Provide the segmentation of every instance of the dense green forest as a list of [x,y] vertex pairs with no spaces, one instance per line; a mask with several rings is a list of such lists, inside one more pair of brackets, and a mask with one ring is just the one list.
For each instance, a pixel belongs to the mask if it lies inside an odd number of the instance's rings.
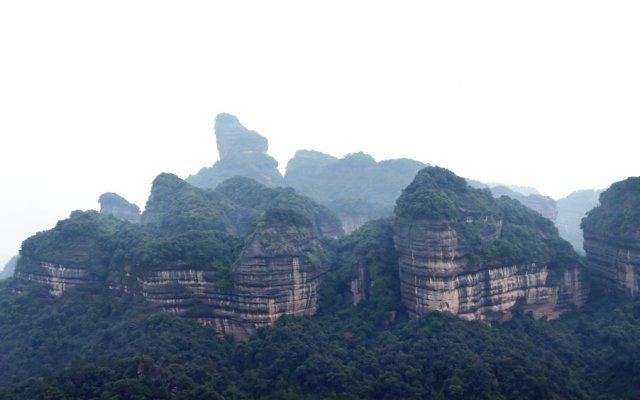
[[582,227],[585,232],[601,232],[613,237],[631,236],[640,234],[639,226],[640,228],[640,177],[630,177],[625,180],[615,183],[607,190],[600,195],[600,205],[588,212],[587,217],[582,222]]
[[554,322],[538,321],[517,312],[510,322],[491,327],[477,322],[465,322],[451,315],[435,312],[412,322],[401,313],[394,318],[384,317],[386,310],[397,307],[392,298],[382,302],[365,301],[356,307],[328,303],[318,316],[301,318],[283,317],[272,327],[262,329],[248,343],[217,338],[211,329],[179,317],[157,311],[133,298],[114,298],[97,288],[77,289],[54,301],[43,288],[26,286],[17,293],[12,291],[18,283],[11,281],[0,286],[0,353],[3,367],[0,371],[0,399],[105,399],[318,398],[563,399],[635,399],[640,392],[640,301],[625,304],[598,299],[579,312],[573,312]]
[[[401,301],[393,219],[371,221],[348,236],[316,235],[324,227],[334,227],[335,217],[326,209],[288,189],[270,189],[242,177],[211,191],[196,188],[167,173],[157,177],[141,224],[133,224],[94,212],[76,212],[52,229],[24,241],[19,268],[28,273],[41,259],[56,263],[91,265],[97,278],[54,298],[46,289],[19,278],[0,283],[0,399],[328,399],[636,399],[640,397],[640,299],[616,302],[594,291],[584,309],[571,311],[555,321],[537,320],[515,308],[511,321],[491,324],[465,321],[447,313],[433,312],[414,320],[408,318]],[[218,273],[218,282],[230,282],[234,267],[247,243],[265,247],[261,255],[288,254],[287,246],[309,249],[305,257],[326,267],[319,290],[319,308],[315,316],[279,318],[273,326],[260,328],[247,342],[216,336],[214,328],[158,310],[134,293],[109,290],[105,284],[116,273],[163,267],[193,267]],[[470,188],[463,179],[444,169],[426,168],[398,200],[397,213],[401,218],[447,218],[456,221],[473,252],[494,261],[540,260],[561,265],[581,261],[566,242],[558,239],[554,224],[510,198],[494,199],[488,191]],[[485,248],[481,239],[493,218],[503,220],[501,238]],[[357,302],[349,286],[360,273],[366,275],[361,301]],[[467,223],[465,215],[483,216],[476,221]],[[257,235],[264,240],[249,241]]]

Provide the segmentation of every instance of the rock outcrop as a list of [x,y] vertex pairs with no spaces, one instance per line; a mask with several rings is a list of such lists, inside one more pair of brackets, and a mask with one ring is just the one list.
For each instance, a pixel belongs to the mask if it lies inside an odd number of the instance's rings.
[[140,210],[138,206],[129,202],[124,198],[115,193],[109,192],[103,194],[99,197],[100,209],[100,214],[110,215],[116,218],[134,223],[140,222]]
[[16,266],[15,277],[21,279],[41,284],[47,287],[52,294],[58,296],[68,289],[100,282],[101,276],[108,271],[112,248],[112,237],[122,222],[113,217],[100,214],[94,211],[74,211],[68,219],[59,221],[52,230],[38,233],[23,242],[19,259]]
[[556,223],[560,236],[569,242],[579,254],[585,255],[583,244],[583,233],[580,225],[582,220],[590,210],[597,206],[599,197],[601,190],[581,190],[573,192],[566,197],[556,201],[558,212]]
[[339,232],[339,221],[325,208],[287,188],[267,188],[247,178],[235,178],[220,186],[218,191],[199,189],[170,174],[162,174],[155,180],[145,213],[140,224],[131,224],[94,211],[72,213],[69,219],[60,221],[53,230],[39,233],[23,243],[16,275],[18,279],[43,285],[56,297],[70,289],[90,285],[106,287],[114,294],[139,296],[169,312],[175,313],[211,326],[220,334],[246,339],[259,327],[271,324],[282,315],[310,315],[316,312],[318,300],[318,286],[328,267],[320,237]]
[[283,186],[283,178],[277,168],[278,164],[276,160],[267,154],[268,146],[268,140],[256,132],[246,129],[234,115],[223,113],[216,116],[215,131],[219,160],[212,167],[202,168],[198,173],[188,177],[187,181],[195,186],[212,189],[225,180],[237,176],[248,177],[268,186]]
[[493,199],[489,191],[470,188],[464,180],[441,168],[425,168],[420,173],[399,199],[396,207],[395,242],[399,257],[399,267],[402,299],[411,316],[419,316],[431,311],[448,311],[465,319],[480,320],[501,320],[509,318],[511,309],[518,304],[539,317],[555,318],[570,307],[583,305],[587,292],[583,272],[577,256],[567,243],[558,238],[557,232],[551,223],[509,198]]
[[638,294],[640,287],[640,176],[615,183],[600,195],[600,205],[589,212],[582,222],[582,226],[584,233],[584,248],[586,253],[587,263],[594,286],[597,290],[616,296],[634,297]]
[[318,287],[321,278],[326,269],[321,262],[321,246],[309,223],[303,227],[284,221],[270,221],[268,215],[266,222],[260,225],[252,235],[243,251],[241,260],[233,272],[229,282],[222,285],[219,276],[209,271],[196,269],[172,270],[161,270],[143,274],[138,280],[142,295],[149,301],[168,311],[196,319],[202,323],[214,327],[217,333],[230,335],[240,339],[247,339],[257,328],[271,324],[282,315],[311,315],[316,313],[318,297]]

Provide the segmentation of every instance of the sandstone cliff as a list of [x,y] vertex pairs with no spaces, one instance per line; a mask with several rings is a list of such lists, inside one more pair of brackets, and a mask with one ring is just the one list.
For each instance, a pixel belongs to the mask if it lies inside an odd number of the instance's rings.
[[93,211],[72,213],[68,219],[59,222],[54,229],[38,234],[24,241],[16,274],[19,280],[37,283],[47,287],[51,294],[58,296],[70,289],[81,286],[98,285],[109,288],[113,294],[139,296],[169,312],[176,313],[212,326],[219,334],[228,334],[243,340],[259,327],[271,324],[282,315],[308,315],[316,313],[319,281],[328,268],[319,236],[339,233],[339,221],[328,210],[297,194],[291,189],[270,189],[246,178],[236,178],[227,182],[217,191],[198,189],[170,174],[162,174],[155,180],[145,213],[140,224],[133,224]]
[[109,192],[103,194],[99,197],[100,209],[100,213],[113,216],[116,218],[135,223],[140,222],[140,210],[138,206],[129,202],[118,194]]
[[211,167],[203,168],[197,173],[188,177],[187,181],[198,187],[212,189],[225,180],[237,176],[247,177],[269,186],[283,186],[283,178],[277,168],[278,162],[267,154],[268,146],[268,140],[256,132],[246,129],[234,115],[223,113],[216,116],[215,131],[219,160]]
[[137,281],[143,296],[150,302],[168,311],[196,319],[206,325],[210,325],[220,334],[226,334],[245,340],[259,327],[269,325],[283,315],[311,315],[316,312],[320,279],[326,268],[322,261],[322,248],[309,222],[287,210],[274,209],[270,211],[249,238],[239,261],[232,271],[230,281],[222,283],[216,273],[195,267],[178,270],[156,270],[142,274]]
[[100,282],[103,275],[107,272],[111,255],[112,236],[117,232],[120,222],[111,216],[102,215],[94,211],[74,211],[68,219],[58,222],[55,228],[49,231],[41,232],[27,239],[23,243],[15,273],[17,278],[38,283],[48,287],[52,295],[61,295],[65,290],[82,285]]
[[551,223],[517,202],[507,198],[494,199],[488,191],[470,188],[464,180],[441,168],[425,168],[420,173],[399,199],[396,207],[395,242],[399,255],[399,265],[402,299],[410,314],[415,317],[434,310],[450,312],[466,319],[483,320],[504,319],[509,317],[511,308],[519,304],[537,317],[545,316],[554,318],[574,305],[579,306],[584,302],[587,291],[578,258],[567,243],[558,238],[557,232]]
[[600,205],[589,212],[582,222],[582,226],[584,233],[584,248],[586,253],[587,263],[596,289],[618,296],[632,297],[638,294],[640,286],[640,176],[615,183],[600,195]]

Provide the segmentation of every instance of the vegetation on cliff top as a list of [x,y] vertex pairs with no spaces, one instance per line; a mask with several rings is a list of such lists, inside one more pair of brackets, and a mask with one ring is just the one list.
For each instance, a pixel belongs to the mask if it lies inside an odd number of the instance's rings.
[[600,195],[600,205],[588,212],[587,216],[582,221],[581,226],[585,232],[596,234],[600,234],[612,237],[623,237],[629,235],[640,235],[640,177],[630,177],[625,180],[615,183]]
[[[552,222],[514,200],[505,196],[495,199],[487,189],[477,189],[470,186],[466,180],[443,168],[437,167],[427,167],[419,172],[415,179],[403,192],[396,204],[396,215],[401,218],[412,219],[422,219],[446,222],[453,225],[468,248],[469,260],[472,266],[497,264],[508,265],[537,262],[556,267],[564,267],[578,262],[578,257],[569,244],[560,238],[556,229]],[[499,231],[498,239],[486,239]]]
[[[314,222],[324,229],[340,232],[339,221],[329,210],[298,194],[291,188],[270,189],[248,178],[236,178],[224,183],[217,191],[198,189],[172,174],[161,174],[155,179],[141,224],[132,224],[92,211],[71,213],[70,218],[59,222],[53,230],[39,233],[23,242],[20,270],[24,272],[39,268],[40,261],[69,266],[88,267],[95,277],[106,279],[109,273],[117,273],[125,268],[135,272],[162,269],[196,268],[218,273],[221,284],[228,284],[234,267],[238,261],[248,236],[260,222],[272,226],[284,224],[306,229],[306,233],[297,238],[300,243],[313,237]],[[277,237],[271,237],[270,248],[287,247],[293,239],[271,229]]]
[[113,246],[114,233],[126,223],[110,216],[103,215],[95,211],[73,211],[68,219],[59,221],[53,229],[37,233],[23,242],[18,263],[18,268],[24,270],[30,268],[37,267],[39,261],[70,266],[81,267],[103,268],[108,265]]

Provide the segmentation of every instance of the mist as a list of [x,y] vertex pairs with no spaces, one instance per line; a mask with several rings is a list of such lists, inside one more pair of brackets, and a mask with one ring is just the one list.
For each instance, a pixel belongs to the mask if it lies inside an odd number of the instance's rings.
[[640,97],[638,4],[620,1],[603,8],[599,2],[459,2],[442,4],[357,2],[326,2],[314,7],[292,2],[191,2],[178,6],[174,2],[4,1],[0,7],[0,140],[3,189],[0,198],[0,260],[16,255],[22,240],[37,231],[47,229],[76,209],[96,208],[99,194],[113,190],[143,208],[153,179],[159,172],[172,172],[184,178],[217,160],[212,122],[216,113],[229,112],[270,140],[269,153],[277,159],[281,171],[297,149],[314,149],[338,156],[358,151],[369,153],[378,160],[405,157],[448,168],[459,175],[482,181],[531,186],[556,199],[578,189],[601,188],[638,172],[637,146],[622,145],[638,135]]

